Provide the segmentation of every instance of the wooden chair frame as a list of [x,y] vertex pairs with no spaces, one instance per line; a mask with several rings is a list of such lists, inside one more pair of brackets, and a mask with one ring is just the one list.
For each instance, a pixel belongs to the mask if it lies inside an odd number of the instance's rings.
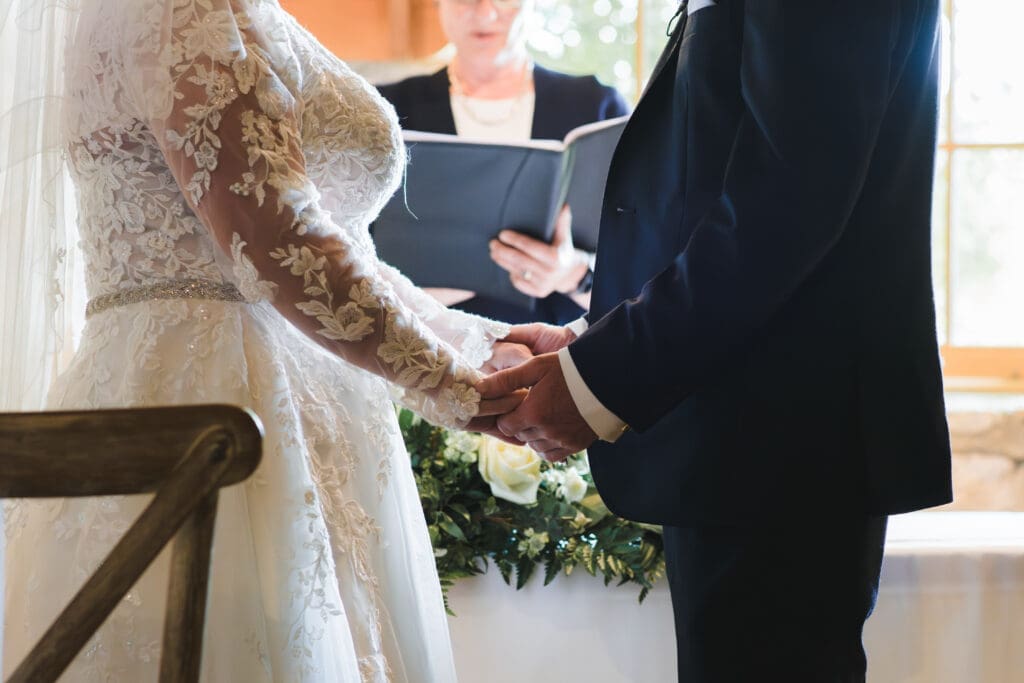
[[243,481],[257,468],[261,455],[262,428],[257,417],[246,410],[222,404],[177,407],[90,411],[0,414],[0,498],[69,497],[102,496],[156,492],[151,502],[10,677],[7,683],[42,683],[56,680],[170,540],[174,537],[160,670],[160,683],[182,683],[199,681],[211,549],[219,489]]

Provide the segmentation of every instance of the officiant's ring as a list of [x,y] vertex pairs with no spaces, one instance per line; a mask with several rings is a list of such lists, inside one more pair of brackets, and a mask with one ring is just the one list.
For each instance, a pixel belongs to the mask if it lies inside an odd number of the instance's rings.
[[532,274],[530,270],[524,270],[521,275],[522,279],[525,281],[529,282],[532,278]]

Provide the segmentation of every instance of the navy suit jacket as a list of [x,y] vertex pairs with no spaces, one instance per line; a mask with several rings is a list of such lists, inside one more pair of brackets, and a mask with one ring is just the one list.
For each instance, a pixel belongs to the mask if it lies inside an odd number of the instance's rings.
[[931,275],[930,214],[938,99],[938,0],[718,0],[717,5],[699,10],[676,29],[615,153],[606,187],[589,330],[568,348],[582,376],[599,400],[633,428],[612,445],[601,441],[589,450],[596,483],[610,508],[628,518],[677,525],[749,522],[808,511],[895,514],[951,500],[950,456],[935,326]]
[[[573,76],[552,71],[536,65],[534,71],[535,102],[531,136],[535,139],[562,139],[568,132],[581,125],[628,114],[628,108],[621,95],[613,88],[602,85],[594,76]],[[379,91],[395,108],[403,129],[442,133],[454,135],[456,131],[450,101],[447,67],[431,75],[412,77],[393,84],[379,86]],[[532,309],[522,308],[484,297],[477,297],[456,307],[513,323],[537,321],[564,323],[580,317],[585,312],[568,297],[558,293],[554,293],[545,299],[537,302]]]

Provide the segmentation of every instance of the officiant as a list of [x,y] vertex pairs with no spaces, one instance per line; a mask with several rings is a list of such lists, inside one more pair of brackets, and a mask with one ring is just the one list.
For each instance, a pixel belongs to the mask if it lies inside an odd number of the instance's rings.
[[[440,21],[445,37],[456,49],[450,64],[433,74],[413,77],[378,89],[395,107],[403,129],[452,134],[490,141],[519,142],[531,139],[562,139],[570,130],[585,124],[628,114],[628,107],[616,89],[603,85],[593,76],[573,76],[546,69],[532,62],[526,48],[526,31],[533,8],[533,0],[437,0]],[[512,323],[539,321],[560,324],[579,318],[588,306],[594,255],[574,247],[571,232],[572,215],[566,206],[560,215],[550,245],[514,230],[502,229],[490,244],[490,257],[508,272],[514,287],[536,300],[533,308],[521,307],[462,289],[427,289],[446,305]]]

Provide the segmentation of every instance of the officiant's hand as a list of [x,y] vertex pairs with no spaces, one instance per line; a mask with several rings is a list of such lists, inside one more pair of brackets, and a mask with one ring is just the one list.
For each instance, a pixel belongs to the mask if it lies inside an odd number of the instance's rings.
[[531,323],[512,326],[510,332],[502,341],[525,345],[530,349],[534,355],[555,352],[566,346],[576,339],[576,334],[567,327],[550,325],[543,323]]
[[502,230],[496,239],[490,241],[490,253],[492,260],[509,272],[512,283],[520,291],[532,297],[543,298],[556,291],[566,294],[575,292],[589,267],[589,255],[584,251],[575,249],[572,241],[571,230],[572,216],[567,204],[561,211],[556,222],[552,243],[548,244],[513,230]]
[[519,366],[490,375],[477,383],[475,387],[484,400],[497,400],[525,387],[530,387],[529,393],[513,411],[496,419],[497,429],[506,437],[526,444],[548,461],[560,461],[586,448],[596,440],[597,436],[578,412],[563,376],[557,354],[549,353],[538,356]]

